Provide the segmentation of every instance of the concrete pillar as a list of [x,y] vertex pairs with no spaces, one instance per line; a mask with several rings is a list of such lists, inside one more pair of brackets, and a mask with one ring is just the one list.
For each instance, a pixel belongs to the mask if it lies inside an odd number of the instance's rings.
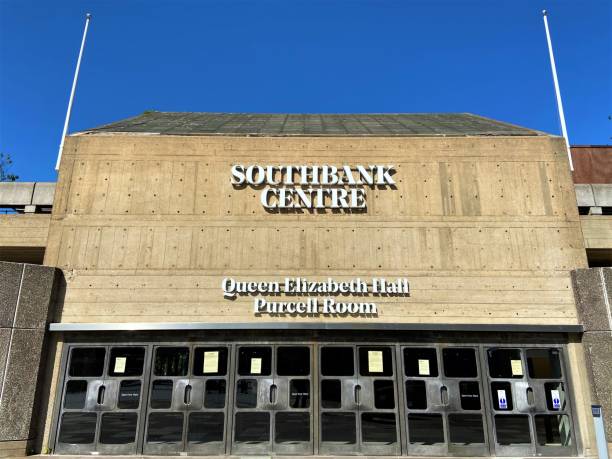
[[609,450],[612,442],[612,319],[610,307],[612,300],[612,268],[591,268],[572,271],[572,278],[578,313],[585,331],[582,339],[592,392],[593,402],[602,406],[604,414],[604,421]]
[[59,279],[59,272],[56,268],[19,263],[0,262],[0,457],[18,457],[26,454],[36,439],[35,399],[39,380],[43,377],[44,347],[45,333],[52,309],[54,288]]

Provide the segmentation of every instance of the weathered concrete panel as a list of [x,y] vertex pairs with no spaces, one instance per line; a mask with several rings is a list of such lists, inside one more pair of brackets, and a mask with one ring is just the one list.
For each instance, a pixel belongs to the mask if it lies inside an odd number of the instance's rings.
[[15,309],[17,302],[19,291],[20,281],[23,270],[23,265],[14,263],[0,262],[0,327],[13,327]]
[[19,329],[14,329],[9,353],[9,357],[0,410],[0,441],[29,439],[30,434],[30,426],[36,386],[40,365],[40,360],[45,330]]
[[24,273],[19,304],[16,315],[15,322],[15,327],[20,328],[40,328],[44,329],[48,317],[49,309],[56,273],[55,268],[37,265],[25,265]]
[[588,207],[595,206],[595,200],[592,187],[590,184],[576,184],[575,187],[577,202],[578,207]]

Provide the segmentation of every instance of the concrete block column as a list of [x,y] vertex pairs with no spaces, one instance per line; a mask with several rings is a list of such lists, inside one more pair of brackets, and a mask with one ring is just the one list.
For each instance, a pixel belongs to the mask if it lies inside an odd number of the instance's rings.
[[54,289],[59,277],[59,272],[56,268],[19,263],[0,262],[0,457],[17,457],[25,455],[36,436],[36,422],[34,410],[37,387],[43,372],[43,349],[46,327],[52,311]]
[[604,414],[604,422],[606,430],[607,441],[612,443],[612,314],[611,310],[612,296],[612,268],[591,268],[589,269],[580,269],[572,271],[572,279],[579,317],[584,327],[583,343],[592,392],[593,402],[602,406]]

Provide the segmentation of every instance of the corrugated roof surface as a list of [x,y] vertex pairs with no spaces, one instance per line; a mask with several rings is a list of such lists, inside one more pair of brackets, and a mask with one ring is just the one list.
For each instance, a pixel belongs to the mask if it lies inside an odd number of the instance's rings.
[[275,114],[229,113],[165,112],[146,112],[138,116],[81,132],[86,134],[109,133],[141,133],[171,135],[218,135],[241,136],[524,136],[547,135],[541,132],[467,113],[413,114]]

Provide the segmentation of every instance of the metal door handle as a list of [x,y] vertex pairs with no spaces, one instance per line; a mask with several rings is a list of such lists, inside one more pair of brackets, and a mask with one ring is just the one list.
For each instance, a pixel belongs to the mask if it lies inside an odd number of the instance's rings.
[[530,407],[534,405],[534,400],[533,389],[530,387],[529,386],[526,390],[526,398],[528,406],[530,406]]
[[105,393],[105,386],[103,385],[101,385],[98,390],[97,403],[98,405],[102,405],[104,403]]
[[271,404],[276,404],[276,398],[277,386],[273,384],[270,387],[270,389],[269,400]]
[[359,385],[355,385],[354,390],[354,398],[355,404],[359,405],[360,403],[360,396],[361,386]]
[[440,391],[440,400],[441,406],[446,406],[449,404],[448,389],[446,386],[441,386]]
[[185,405],[189,405],[190,403],[192,385],[187,385],[185,386],[184,397],[184,403]]

